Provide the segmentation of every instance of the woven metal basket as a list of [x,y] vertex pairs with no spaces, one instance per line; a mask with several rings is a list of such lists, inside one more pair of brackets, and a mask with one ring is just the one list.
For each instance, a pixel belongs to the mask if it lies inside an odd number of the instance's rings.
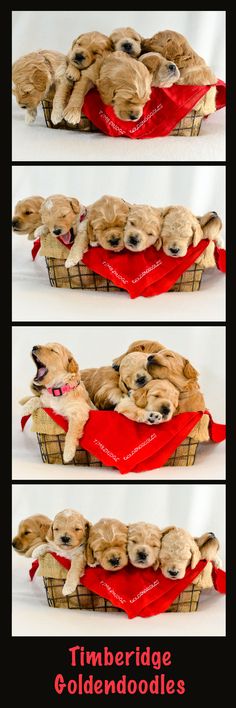
[[[43,100],[42,105],[44,114],[45,122],[48,128],[57,129],[63,129],[84,132],[100,132],[86,116],[82,115],[80,123],[76,125],[68,124],[64,119],[61,123],[54,125],[51,120],[52,102],[48,100]],[[183,118],[175,127],[171,132],[170,135],[179,136],[185,136],[190,137],[199,135],[202,123],[203,115],[193,110]]]
[[[51,257],[45,257],[51,287],[78,289],[85,289],[99,291],[121,291],[122,289],[115,285],[109,280],[95,273],[82,263],[78,263],[77,265],[70,268],[65,268],[65,260]],[[172,287],[170,288],[169,292],[188,292],[199,291],[203,272],[204,269],[198,264],[193,264],[189,269],[185,271]]]

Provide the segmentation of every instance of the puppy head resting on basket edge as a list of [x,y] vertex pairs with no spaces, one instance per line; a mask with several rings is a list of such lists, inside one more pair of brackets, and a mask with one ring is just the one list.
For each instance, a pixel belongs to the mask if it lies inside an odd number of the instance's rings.
[[112,46],[109,38],[105,35],[97,31],[93,31],[78,36],[73,42],[67,56],[70,62],[77,68],[81,70],[87,68],[95,62],[97,58],[103,56],[106,52],[111,51]]
[[43,203],[40,211],[42,223],[44,227],[44,231],[42,228],[42,233],[49,233],[54,237],[63,237],[68,236],[68,243],[72,240],[71,236],[75,236],[77,231],[78,219],[82,209],[80,202],[75,197],[67,197],[63,195],[52,195],[46,199]]
[[100,244],[104,249],[119,252],[124,248],[124,229],[127,219],[129,211],[129,205],[122,199],[116,197],[104,195],[89,208],[88,217],[88,224],[87,229],[89,241],[91,245]]
[[177,527],[168,527],[162,530],[161,545],[159,556],[159,565],[162,573],[167,579],[177,580],[181,579],[185,576],[186,570],[190,564],[193,570],[201,559],[201,554],[197,544],[193,537],[185,530]]
[[172,207],[169,207],[163,210],[163,222],[159,242],[156,246],[157,250],[162,247],[165,254],[174,258],[185,256],[190,245],[197,246],[204,237],[202,228],[198,220],[189,209],[181,206],[176,206]]
[[142,39],[141,35],[132,28],[128,27],[124,28],[119,28],[113,31],[109,38],[112,44],[112,49],[115,51],[121,51],[126,53],[132,57],[138,57],[141,53],[141,47]]
[[104,59],[101,65],[99,73],[99,77],[96,81],[96,85],[103,102],[107,105],[112,105],[115,113],[118,118],[124,121],[137,121],[142,115],[144,107],[150,97],[151,89],[151,77],[147,68],[139,61],[130,57],[124,52],[120,52],[113,53]]
[[56,514],[56,515],[48,530],[46,537],[48,542],[57,548],[66,552],[69,552],[78,547],[82,547],[85,553],[90,524],[84,517],[83,515],[76,511],[71,509],[66,509]]
[[18,201],[15,207],[13,216],[12,221],[12,228],[14,232],[22,235],[28,234],[28,239],[33,240],[35,235],[34,231],[42,225],[41,218],[40,210],[42,205],[44,201],[43,197],[36,196],[32,196],[25,199]]
[[152,566],[154,570],[157,570],[159,563],[159,555],[161,543],[161,531],[156,525],[143,522],[139,522],[128,525],[128,553],[129,559],[132,565],[139,568],[146,568]]
[[34,549],[41,545],[43,541],[46,541],[46,535],[52,521],[46,516],[38,514],[26,518],[20,522],[17,535],[13,538],[12,543],[14,550],[18,552],[18,553],[27,557],[31,557]]
[[39,391],[50,386],[57,386],[74,381],[78,383],[80,382],[80,374],[78,365],[74,358],[68,349],[59,343],[51,343],[43,345],[35,345],[32,350],[31,355],[37,369],[37,372],[33,380],[32,385],[33,389]]
[[113,519],[105,519],[103,518],[90,528],[89,537],[87,547],[87,563],[91,566],[101,565],[105,570],[116,571],[121,569],[128,564],[127,542],[128,540],[128,527],[120,521]]

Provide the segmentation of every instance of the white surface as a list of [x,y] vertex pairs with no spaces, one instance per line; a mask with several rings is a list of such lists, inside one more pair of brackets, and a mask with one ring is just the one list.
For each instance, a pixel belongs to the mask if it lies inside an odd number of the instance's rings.
[[132,341],[143,338],[157,340],[188,358],[200,373],[200,384],[205,396],[206,403],[216,422],[224,422],[225,410],[225,330],[224,326],[200,327],[161,327],[142,327],[138,326],[124,327],[63,327],[31,326],[20,327],[14,326],[13,331],[13,479],[46,479],[61,480],[65,479],[88,480],[114,480],[120,483],[124,480],[183,480],[217,480],[225,478],[225,444],[203,444],[199,446],[196,459],[196,463],[193,467],[175,468],[166,468],[140,473],[130,473],[124,477],[116,470],[97,468],[93,470],[81,467],[50,465],[45,465],[41,461],[36,435],[30,432],[30,420],[22,434],[19,421],[24,409],[17,402],[29,392],[29,384],[35,374],[35,369],[29,353],[35,344],[58,340],[69,348],[78,360],[81,368],[111,364],[113,358],[126,350]]
[[[19,521],[30,514],[40,512],[53,516],[59,510],[68,506],[78,507],[81,512],[93,522],[106,514],[108,507],[110,516],[129,522],[142,518],[158,524],[162,527],[172,523],[186,528],[195,535],[200,535],[207,530],[212,529],[220,540],[221,550],[220,552],[224,568],[225,490],[224,485],[164,485],[120,486],[115,488],[109,485],[95,486],[57,485],[13,485],[13,533],[16,532]],[[42,578],[37,578],[31,583],[28,577],[28,569],[31,564],[30,559],[22,558],[13,551],[13,600],[12,631],[15,636],[225,636],[225,600],[214,590],[202,592],[197,613],[162,614],[151,618],[137,618],[130,620],[120,612],[115,615],[85,611],[73,612],[48,608]]]
[[[78,34],[96,29],[108,34],[116,27],[132,26],[144,36],[150,36],[155,32],[169,28],[185,34],[195,50],[204,57],[219,78],[224,79],[225,73],[225,11],[103,11],[13,11],[13,60],[26,53],[41,48],[55,49],[66,53],[74,39]],[[137,161],[137,142],[126,138],[113,138],[103,135],[89,135],[57,130],[47,130],[42,114],[38,116],[37,123],[32,126],[25,126],[23,111],[18,108],[14,98],[13,105],[13,161],[125,161]],[[220,110],[203,123],[201,134],[198,138],[170,137],[142,140],[138,140],[138,161],[225,161],[225,129],[224,118],[225,110]]]
[[[39,256],[34,263],[31,256],[32,242],[25,236],[13,235],[13,321],[20,321],[137,321],[225,321],[225,276],[216,269],[209,269],[204,273],[200,291],[192,293],[167,293],[147,299],[142,297],[132,300],[126,292],[105,293],[52,288],[49,283],[45,259]],[[13,171],[13,210],[17,201],[33,194],[39,194],[46,197],[53,193],[59,193],[78,197],[83,204],[92,203],[103,194],[110,193],[125,199],[130,202],[145,203],[155,206],[166,206],[170,204],[182,204],[198,215],[211,210],[218,211],[223,223],[222,235],[225,240],[225,166],[189,166],[155,167],[100,166],[62,167],[59,171],[57,167],[14,166]]]

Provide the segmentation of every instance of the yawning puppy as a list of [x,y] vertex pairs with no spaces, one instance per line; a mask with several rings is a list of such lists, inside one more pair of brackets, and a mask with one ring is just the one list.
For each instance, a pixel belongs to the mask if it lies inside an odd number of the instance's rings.
[[62,590],[63,595],[69,595],[74,592],[84,573],[86,562],[86,548],[90,523],[78,512],[70,509],[66,509],[57,514],[51,524],[46,537],[48,542],[42,545],[34,551],[33,557],[38,558],[51,551],[71,560],[71,566],[67,573],[66,580]]
[[46,540],[46,536],[51,523],[51,521],[48,517],[41,514],[37,514],[26,518],[20,522],[17,535],[13,538],[12,543],[14,550],[18,552],[18,553],[27,557],[31,557],[34,550]]
[[157,526],[144,522],[135,522],[137,523],[130,524],[128,528],[128,554],[129,560],[133,566],[141,569],[151,567],[155,570],[157,570],[159,566],[159,555],[161,543],[161,531]]
[[179,392],[177,388],[167,380],[152,380],[143,387],[136,390],[130,391],[129,395],[124,397],[115,408],[117,412],[121,413],[130,419],[139,422],[144,422],[151,425],[169,421],[177,411],[179,396]]
[[75,454],[77,444],[83,434],[84,427],[89,417],[90,410],[93,406],[81,378],[78,365],[70,352],[63,345],[56,343],[51,343],[42,346],[40,345],[34,346],[32,350],[32,357],[37,369],[37,373],[33,380],[33,387],[39,395],[33,397],[24,405],[24,414],[27,415],[40,408],[51,408],[63,416],[68,420],[68,430],[65,437],[65,444],[63,454],[63,460],[66,463],[72,460]]
[[[82,228],[83,220],[86,214],[86,210],[76,198],[72,197],[67,197],[63,195],[53,195],[44,200],[40,211],[42,226],[37,229],[35,235],[41,238],[45,237],[49,234],[52,238],[57,238],[66,246],[73,245],[76,238],[78,259],[79,261],[83,254],[88,248],[87,234]],[[71,256],[68,250],[68,258]]]
[[161,542],[161,547],[159,555],[159,565],[162,573],[167,579],[177,580],[181,579],[185,576],[186,570],[190,564],[192,569],[194,569],[200,560],[201,556],[198,546],[193,537],[184,529],[173,527],[169,527],[162,531]]
[[112,49],[115,51],[121,51],[126,53],[130,56],[136,58],[141,54],[141,47],[142,39],[141,35],[132,28],[128,27],[124,28],[120,28],[113,31],[109,38],[112,44]]
[[22,200],[18,201],[15,207],[14,214],[12,220],[12,228],[15,233],[21,234],[25,235],[28,234],[28,239],[33,240],[35,236],[35,230],[42,225],[40,210],[44,200],[42,197],[37,196],[33,196]]
[[103,518],[90,528],[87,549],[87,564],[92,567],[99,565],[106,570],[112,571],[116,571],[121,569],[128,564],[127,542],[128,540],[128,527],[123,523],[115,519],[111,519]]
[[162,216],[163,210],[146,205],[132,205],[129,210],[124,232],[124,244],[127,249],[134,252],[140,252],[153,245],[158,249],[161,245],[160,235],[161,231],[163,218]]
[[56,87],[66,68],[66,59],[65,55],[55,51],[40,50],[20,57],[13,65],[12,78],[14,86],[13,93],[16,97],[17,102],[22,109],[26,109],[25,122],[29,124],[34,122],[36,118],[38,105],[44,98],[51,99],[54,95]]

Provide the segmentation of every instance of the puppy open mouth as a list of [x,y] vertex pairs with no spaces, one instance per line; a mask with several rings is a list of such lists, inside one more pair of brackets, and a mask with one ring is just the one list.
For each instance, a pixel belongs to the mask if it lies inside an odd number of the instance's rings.
[[72,245],[74,242],[74,235],[72,227],[67,233],[63,234],[58,234],[57,236],[64,245],[69,246],[67,245]]
[[48,372],[48,370],[46,366],[40,361],[36,354],[32,351],[32,355],[31,353],[34,362],[37,368],[37,372],[33,380],[36,382],[40,382]]

